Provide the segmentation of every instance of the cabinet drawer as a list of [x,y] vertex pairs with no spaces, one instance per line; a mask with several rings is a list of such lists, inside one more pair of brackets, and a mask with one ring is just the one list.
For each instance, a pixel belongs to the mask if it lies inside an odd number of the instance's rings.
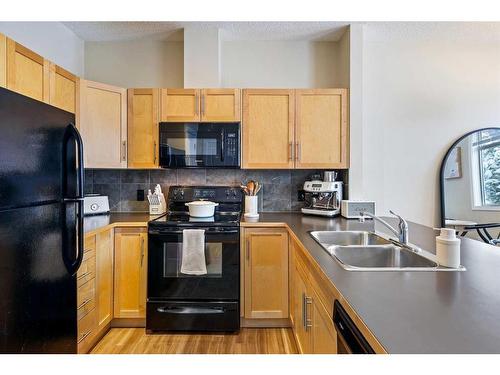
[[90,280],[95,278],[96,264],[95,249],[84,253],[84,257],[81,265],[77,273],[77,286],[79,287]]
[[96,295],[95,279],[92,279],[84,284],[78,288],[77,295],[78,320],[86,315],[90,311],[95,307]]
[[90,236],[85,237],[84,242],[84,252],[86,252],[90,250],[95,250],[96,246],[96,236],[94,235]]
[[78,336],[77,340],[78,346],[78,353],[86,353],[91,347],[97,324],[97,320],[96,309],[94,309],[86,315],[80,320],[78,322]]

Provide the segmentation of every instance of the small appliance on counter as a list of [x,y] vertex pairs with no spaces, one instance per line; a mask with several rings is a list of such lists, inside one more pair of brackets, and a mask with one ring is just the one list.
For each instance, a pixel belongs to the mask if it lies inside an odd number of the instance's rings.
[[340,201],[342,200],[343,188],[343,183],[338,181],[324,181],[315,180],[311,181],[306,181],[303,188],[305,192],[304,196],[305,198],[305,207],[301,209],[302,213],[316,215],[332,217],[340,214]]
[[[369,213],[375,215],[375,201],[365,201],[345,200],[341,200],[341,214],[344,218],[351,219],[357,219],[361,218],[360,212],[364,212]],[[370,217],[365,217],[368,218]]]
[[107,214],[110,212],[108,196],[101,195],[97,194],[89,194],[84,197],[84,215],[89,216],[87,215],[92,215]]
[[160,215],[166,213],[166,202],[163,194],[161,190],[161,186],[157,184],[153,194],[149,188],[147,197],[149,202],[149,211],[150,215]]

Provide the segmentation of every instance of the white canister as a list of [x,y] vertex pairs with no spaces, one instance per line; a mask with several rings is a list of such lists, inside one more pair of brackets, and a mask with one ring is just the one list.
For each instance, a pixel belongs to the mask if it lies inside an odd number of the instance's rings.
[[450,228],[441,228],[440,235],[436,239],[436,250],[437,260],[439,264],[446,267],[455,268],[460,268],[460,240],[456,236],[455,230]]
[[245,195],[245,216],[253,217],[257,217],[258,215],[258,196],[255,195],[251,196],[247,195],[246,197]]

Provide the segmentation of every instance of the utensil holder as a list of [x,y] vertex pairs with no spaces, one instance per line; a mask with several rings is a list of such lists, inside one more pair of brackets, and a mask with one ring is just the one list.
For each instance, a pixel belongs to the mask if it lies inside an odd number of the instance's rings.
[[247,196],[249,195],[245,196],[245,214],[249,215],[254,216],[258,215],[258,196]]

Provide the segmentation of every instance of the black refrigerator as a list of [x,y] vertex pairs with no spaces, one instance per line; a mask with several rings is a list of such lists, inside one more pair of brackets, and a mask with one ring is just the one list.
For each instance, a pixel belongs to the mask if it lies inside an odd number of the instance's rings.
[[75,119],[73,114],[0,87],[0,353],[77,353],[77,318],[76,273],[81,263],[83,254],[83,150],[81,138],[74,124]]

